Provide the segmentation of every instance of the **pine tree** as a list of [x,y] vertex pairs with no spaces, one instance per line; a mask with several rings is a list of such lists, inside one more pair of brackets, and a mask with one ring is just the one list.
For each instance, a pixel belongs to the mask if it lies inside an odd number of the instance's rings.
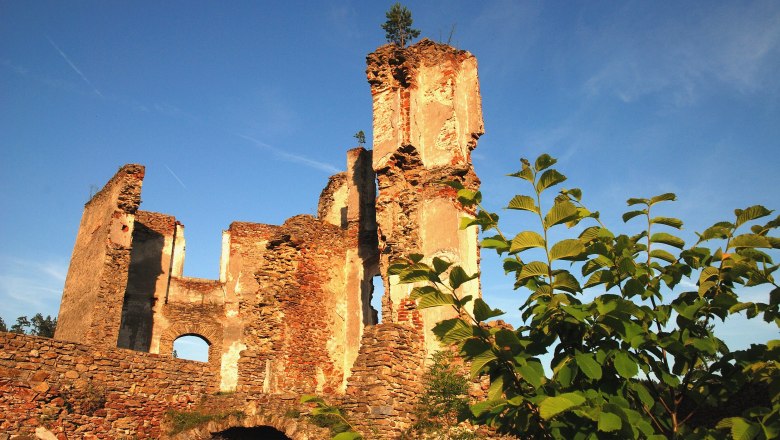
[[386,37],[387,41],[395,44],[403,48],[409,40],[419,37],[421,31],[411,28],[413,21],[410,11],[399,3],[395,3],[386,13],[387,21],[381,26],[386,32]]

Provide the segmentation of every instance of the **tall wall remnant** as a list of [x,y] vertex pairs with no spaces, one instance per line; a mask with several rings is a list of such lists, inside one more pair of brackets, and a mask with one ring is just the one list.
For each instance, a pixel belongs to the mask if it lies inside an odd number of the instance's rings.
[[55,338],[101,346],[116,346],[131,257],[132,238],[135,215],[140,203],[141,186],[145,171],[142,165],[125,165],[85,206],[64,288]]
[[[201,371],[208,389],[236,392],[234,400],[245,399],[247,413],[257,412],[258,397],[310,393],[330,396],[362,420],[356,425],[362,430],[381,428],[372,438],[395,438],[413,422],[411,414],[426,358],[438,347],[430,329],[453,312],[443,308],[418,310],[409,296],[412,287],[386,274],[391,261],[415,253],[446,259],[474,274],[480,268],[476,228],[459,230],[460,217],[474,214],[457,202],[457,192],[440,182],[454,179],[473,191],[480,185],[469,158],[483,129],[476,60],[470,53],[425,40],[404,50],[388,44],[367,57],[367,75],[373,98],[374,151],[360,147],[347,151],[346,171],[332,176],[320,196],[317,216],[298,215],[279,225],[235,221],[223,232],[219,279],[210,280],[184,276],[185,227],[171,215],[138,210],[144,166],[126,164],[85,207],[62,298],[56,338],[81,344],[57,345],[53,359],[70,348],[101,347],[94,362],[101,366],[100,355],[117,356],[115,347],[150,353],[139,358],[147,365],[170,362],[174,340],[185,335],[197,335],[209,343],[209,360],[192,371]],[[38,386],[18,383],[9,360],[0,372],[0,379],[9,381],[10,389]],[[384,286],[381,314],[370,305],[377,277]],[[477,282],[460,286],[460,295],[481,295]],[[129,424],[144,423],[141,414]],[[11,346],[24,347],[24,340]]]
[[[392,260],[416,253],[429,257],[439,257],[461,265],[469,274],[479,271],[479,256],[476,228],[459,230],[460,217],[472,214],[457,201],[456,192],[440,182],[456,179],[468,189],[477,190],[479,182],[472,165],[470,155],[484,131],[476,59],[470,53],[424,40],[406,49],[400,49],[393,45],[383,46],[367,57],[367,74],[373,98],[373,132],[374,136],[373,167],[377,175],[379,191],[376,203],[376,213],[382,251],[381,266],[383,274]],[[383,319],[395,322],[403,320],[412,286],[399,284],[391,277],[385,280],[386,292],[383,302]],[[452,311],[445,308],[422,309],[422,324],[428,349],[436,349],[437,344],[430,330],[436,322],[451,317]],[[468,283],[461,288],[460,296],[480,297],[478,283]]]

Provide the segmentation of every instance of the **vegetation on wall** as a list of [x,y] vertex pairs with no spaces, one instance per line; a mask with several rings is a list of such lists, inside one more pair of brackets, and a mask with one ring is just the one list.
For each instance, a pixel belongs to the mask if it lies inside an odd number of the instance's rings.
[[382,29],[386,31],[386,38],[389,43],[392,43],[402,48],[412,39],[419,37],[420,31],[412,28],[413,20],[410,11],[399,3],[394,3],[386,13],[387,21],[382,25]]
[[[557,161],[543,154],[532,164],[523,158],[520,171],[510,174],[532,190],[511,198],[507,208],[534,218],[538,228],[509,236],[499,226],[499,216],[482,208],[480,194],[451,181],[461,204],[475,208],[475,217],[462,219],[462,228],[477,226],[486,234],[481,245],[507,257],[502,267],[515,278],[515,288],[529,292],[520,310],[523,322],[516,330],[486,325],[486,321],[505,313],[476,298],[458,296],[458,287],[478,276],[437,257],[427,265],[419,254],[393,264],[388,273],[398,276],[401,283],[416,283],[411,294],[420,307],[452,307],[460,316],[437,323],[433,331],[443,343],[453,344],[470,364],[472,375],[490,377],[488,398],[471,406],[470,420],[522,437],[571,439],[600,438],[730,438],[743,439],[776,438],[780,433],[780,340],[754,345],[745,350],[732,350],[715,334],[714,322],[727,320],[739,313],[780,326],[780,289],[772,274],[777,268],[771,255],[780,247],[780,239],[769,234],[780,225],[780,217],[765,221],[773,212],[760,205],[735,210],[733,220],[717,222],[697,235],[697,241],[689,246],[674,233],[683,226],[679,219],[655,215],[657,205],[675,200],[674,194],[628,199],[629,210],[622,219],[640,227],[635,235],[613,234],[595,213],[584,205],[580,189],[562,189],[552,197],[549,190],[567,179],[552,167]],[[750,302],[741,297],[746,288],[763,289],[766,302]],[[749,405],[734,405],[735,399],[758,389]],[[582,231],[556,242],[564,225]],[[540,358],[547,353],[553,357],[546,371]]]
[[170,410],[166,412],[166,422],[169,427],[168,435],[172,435],[192,429],[213,421],[221,421],[233,417],[239,420],[243,419],[246,415],[241,411],[236,410],[217,413],[207,412],[199,410],[186,411]]
[[422,378],[424,388],[415,407],[415,424],[404,434],[403,438],[419,439],[442,438],[464,440],[478,438],[471,426],[459,426],[461,421],[468,417],[469,409],[469,382],[468,377],[462,366],[454,362],[454,354],[446,349],[433,354],[431,362]]
[[308,415],[309,420],[315,425],[320,427],[329,428],[332,436],[332,440],[359,440],[363,438],[354,428],[345,417],[343,411],[339,408],[326,403],[322,398],[315,395],[303,395],[301,398],[301,403],[314,405]]

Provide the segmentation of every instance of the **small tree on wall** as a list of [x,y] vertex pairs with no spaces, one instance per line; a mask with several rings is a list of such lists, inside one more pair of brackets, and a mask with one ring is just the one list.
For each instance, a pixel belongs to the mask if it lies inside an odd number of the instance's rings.
[[407,42],[412,39],[419,37],[421,31],[411,28],[413,21],[410,11],[399,3],[395,3],[386,13],[387,21],[381,26],[386,32],[386,38],[388,42],[395,44],[404,49]]

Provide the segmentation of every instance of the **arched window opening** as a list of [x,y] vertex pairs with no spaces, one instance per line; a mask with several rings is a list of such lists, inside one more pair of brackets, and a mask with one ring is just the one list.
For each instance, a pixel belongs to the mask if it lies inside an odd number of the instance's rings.
[[223,440],[252,440],[256,439],[273,440],[291,440],[283,432],[268,426],[262,426],[249,428],[243,427],[236,427],[212,434],[212,439]]
[[383,281],[381,277],[378,275],[372,278],[372,284],[373,284],[371,300],[370,301],[372,317],[372,322],[375,324],[381,323],[382,313],[382,299],[385,290]]
[[173,356],[177,358],[203,362],[208,362],[209,358],[209,344],[206,339],[198,335],[182,335],[175,340],[173,344]]

